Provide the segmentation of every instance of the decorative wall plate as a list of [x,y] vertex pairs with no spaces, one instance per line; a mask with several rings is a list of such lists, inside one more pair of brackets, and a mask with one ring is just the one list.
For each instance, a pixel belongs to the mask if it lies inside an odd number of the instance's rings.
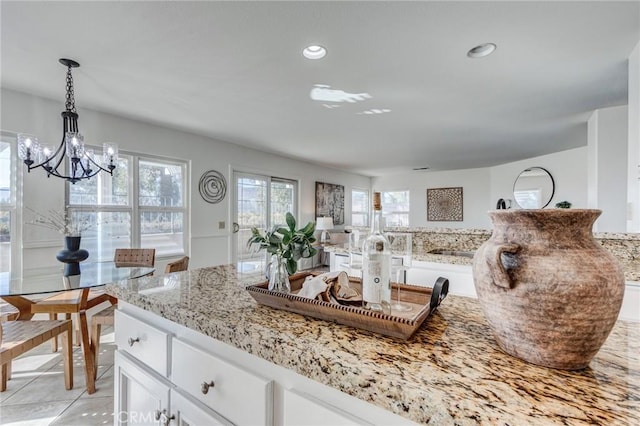
[[227,185],[224,176],[216,170],[209,170],[202,175],[199,181],[199,191],[204,201],[212,204],[216,204],[222,201],[226,195]]

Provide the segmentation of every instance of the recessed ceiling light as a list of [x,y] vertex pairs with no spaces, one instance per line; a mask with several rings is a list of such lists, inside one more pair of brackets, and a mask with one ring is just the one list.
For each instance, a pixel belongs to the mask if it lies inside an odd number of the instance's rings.
[[484,57],[489,55],[495,51],[497,47],[494,43],[485,43],[475,47],[471,49],[467,52],[467,56],[471,58],[479,58]]
[[303,55],[305,58],[314,60],[317,59],[321,59],[326,56],[327,52],[327,51],[323,46],[315,45],[310,45],[303,49]]

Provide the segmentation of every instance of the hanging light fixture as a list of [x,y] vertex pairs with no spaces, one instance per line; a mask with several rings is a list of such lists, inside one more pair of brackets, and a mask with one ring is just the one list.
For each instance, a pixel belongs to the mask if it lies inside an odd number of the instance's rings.
[[[41,167],[47,172],[47,177],[54,176],[65,179],[74,184],[81,180],[90,178],[103,171],[113,175],[118,157],[118,145],[105,143],[103,147],[103,158],[100,163],[91,149],[85,149],[83,136],[78,131],[78,115],[75,107],[73,79],[71,70],[80,66],[78,62],[70,59],[61,58],[58,62],[67,67],[65,111],[61,113],[63,120],[63,132],[61,142],[57,149],[53,147],[41,145],[35,136],[24,134],[18,134],[18,154],[28,168],[29,173],[33,169]],[[64,170],[65,158],[68,158],[68,170]]]

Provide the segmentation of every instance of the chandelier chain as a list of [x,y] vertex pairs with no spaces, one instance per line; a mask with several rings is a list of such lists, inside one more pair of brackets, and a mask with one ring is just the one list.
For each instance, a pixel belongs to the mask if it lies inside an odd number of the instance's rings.
[[67,111],[76,112],[74,94],[73,79],[71,69],[69,66],[68,68],[66,79],[66,99],[65,106]]

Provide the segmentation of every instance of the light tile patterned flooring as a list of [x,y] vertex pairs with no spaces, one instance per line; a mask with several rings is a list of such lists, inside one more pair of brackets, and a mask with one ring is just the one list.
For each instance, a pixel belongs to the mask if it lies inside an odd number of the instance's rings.
[[13,361],[13,370],[12,379],[8,381],[6,391],[0,393],[0,425],[6,426],[59,425],[78,425],[87,426],[92,425],[113,424],[113,363],[115,347],[113,327],[103,327],[98,362],[98,378],[96,384],[97,391],[89,396],[86,391],[83,361],[80,347],[74,345],[74,385],[72,390],[67,391],[64,387],[63,366],[61,352],[51,353],[51,345],[47,342],[30,351]]

